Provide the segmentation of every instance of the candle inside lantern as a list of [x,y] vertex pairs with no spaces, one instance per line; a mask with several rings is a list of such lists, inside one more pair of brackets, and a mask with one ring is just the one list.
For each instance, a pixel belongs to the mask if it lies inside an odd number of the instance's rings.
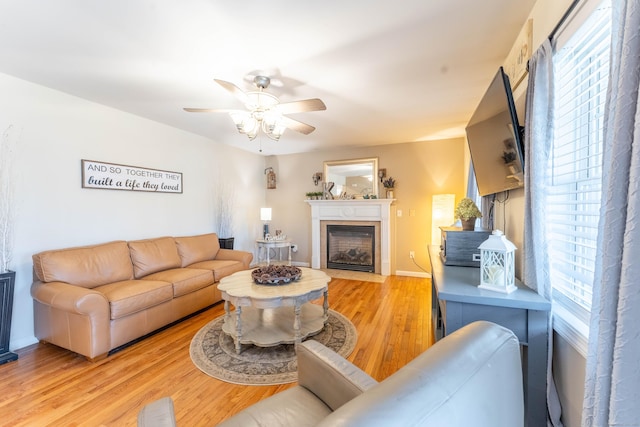
[[489,265],[484,271],[486,275],[484,279],[485,282],[490,283],[494,285],[499,285],[504,282],[504,268],[499,265]]

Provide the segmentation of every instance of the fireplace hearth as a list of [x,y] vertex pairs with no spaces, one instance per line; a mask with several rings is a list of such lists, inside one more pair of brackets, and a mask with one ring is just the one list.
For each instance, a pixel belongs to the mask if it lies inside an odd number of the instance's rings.
[[375,267],[374,263],[375,255],[375,226],[339,225],[327,225],[327,268],[369,272],[374,272]]

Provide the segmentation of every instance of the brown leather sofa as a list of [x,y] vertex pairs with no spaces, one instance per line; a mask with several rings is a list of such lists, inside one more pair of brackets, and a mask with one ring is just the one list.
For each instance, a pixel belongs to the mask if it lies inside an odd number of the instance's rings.
[[110,351],[222,300],[217,286],[220,279],[235,272],[249,268],[253,255],[249,252],[220,248],[217,234],[212,234],[184,237],[169,237],[132,241],[115,241],[96,245],[46,251],[33,255],[34,281],[31,287],[31,294],[34,301],[34,331],[37,338],[83,355],[93,361],[107,356]]

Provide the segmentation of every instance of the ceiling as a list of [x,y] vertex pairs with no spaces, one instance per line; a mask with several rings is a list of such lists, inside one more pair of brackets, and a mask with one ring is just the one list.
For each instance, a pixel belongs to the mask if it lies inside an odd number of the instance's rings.
[[[297,0],[61,0],[0,0],[0,73],[4,73],[256,153],[274,155],[332,149],[463,137],[465,126],[497,70],[504,61],[536,0],[375,0],[327,0],[314,2]],[[288,129],[278,143],[260,135],[253,141],[238,133],[228,114],[197,114],[183,112],[182,107],[213,108],[242,108],[238,99],[214,82],[214,78],[230,81],[248,91],[252,86],[244,77],[259,70],[266,72],[274,80],[268,90],[283,102],[319,97],[325,102],[328,110],[289,115],[318,129],[307,136]]]

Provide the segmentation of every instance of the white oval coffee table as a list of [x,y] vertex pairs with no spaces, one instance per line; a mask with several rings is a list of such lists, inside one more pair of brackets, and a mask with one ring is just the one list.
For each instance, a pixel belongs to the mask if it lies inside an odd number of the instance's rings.
[[[244,270],[223,278],[218,285],[224,301],[225,317],[222,331],[234,339],[236,352],[240,353],[242,344],[251,344],[263,347],[268,347],[286,343],[300,343],[304,338],[316,334],[322,330],[328,318],[328,284],[331,278],[322,271],[308,268],[300,268],[302,273],[299,280],[288,284],[278,285],[257,285],[251,277],[252,270]],[[324,297],[323,305],[312,304],[308,302]],[[235,312],[230,312],[230,304],[234,304]]]

